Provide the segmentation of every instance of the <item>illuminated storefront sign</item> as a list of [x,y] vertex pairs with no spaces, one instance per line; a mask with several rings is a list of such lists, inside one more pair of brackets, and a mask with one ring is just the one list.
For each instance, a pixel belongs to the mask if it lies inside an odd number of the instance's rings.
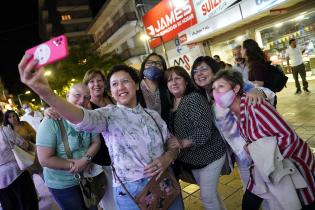
[[236,1],[237,0],[195,0],[193,1],[198,23],[200,23],[206,20],[210,17],[217,15],[221,13]]
[[[226,27],[234,25],[242,21],[243,19],[251,17],[259,13],[267,10],[286,1],[287,0],[243,0],[238,4],[224,10],[224,12],[219,14],[204,21],[179,33],[178,36],[181,44],[187,44],[196,42],[201,41],[207,38],[211,34],[217,31]],[[197,0],[193,3],[199,2]]]
[[146,32],[150,37],[161,37],[162,35],[162,39],[154,39],[150,43],[150,47],[153,48],[161,44],[161,40],[163,39],[164,42],[169,41],[177,37],[178,33],[196,24],[197,22],[193,5],[192,0],[166,0],[162,1],[146,13],[143,17],[143,21]]

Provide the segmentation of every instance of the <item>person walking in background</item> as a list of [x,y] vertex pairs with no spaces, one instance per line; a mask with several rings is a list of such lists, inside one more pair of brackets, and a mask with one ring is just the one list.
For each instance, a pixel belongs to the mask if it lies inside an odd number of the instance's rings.
[[220,63],[221,59],[219,55],[214,55],[213,58],[217,63]]
[[24,121],[28,123],[32,126],[36,132],[39,126],[41,121],[42,121],[43,117],[42,113],[38,111],[34,111],[28,103],[26,103],[22,105],[22,109],[24,110],[25,114],[21,117],[21,121]]
[[[65,120],[61,120],[65,128],[65,132],[68,137],[69,149],[73,156],[73,159],[69,160],[67,156],[61,133],[61,129],[57,121],[49,118],[44,118],[37,132],[36,141],[38,158],[41,164],[44,168],[44,180],[49,190],[62,210],[87,210],[84,203],[82,193],[79,184],[74,175],[89,169],[89,168],[94,166],[90,164],[92,159],[98,151],[100,144],[99,135],[86,132],[81,132],[77,131]],[[79,107],[88,107],[90,98],[90,94],[88,88],[84,85],[79,83],[72,86],[67,94],[67,101]],[[96,206],[90,208],[90,210],[97,210]]]
[[32,178],[27,170],[21,171],[17,163],[9,142],[10,141],[12,145],[17,145],[25,150],[27,150],[29,146],[28,142],[27,142],[19,136],[12,130],[10,126],[3,127],[2,125],[4,114],[0,111],[0,173],[0,200],[1,206],[3,210],[37,210],[39,209],[36,191]]
[[25,121],[21,121],[18,115],[15,111],[11,110],[9,110],[5,113],[4,118],[4,126],[9,126],[20,136],[26,141],[30,142],[34,144],[35,144],[36,138],[36,132],[33,128],[29,123]]
[[296,90],[295,94],[300,94],[302,93],[298,77],[299,74],[302,80],[303,88],[303,89],[306,94],[309,94],[310,92],[308,89],[308,83],[306,79],[306,73],[305,66],[303,60],[302,54],[304,53],[305,49],[301,49],[298,45],[297,47],[296,40],[294,39],[290,39],[289,42],[289,47],[286,51],[287,65],[288,67],[292,72],[293,77],[295,81]]
[[256,41],[252,39],[248,39],[243,42],[242,47],[241,54],[242,52],[242,57],[246,60],[248,67],[248,80],[252,82],[257,87],[264,87],[268,77],[268,70],[267,66],[268,64],[265,55],[261,49]]
[[241,51],[242,47],[241,45],[236,45],[238,46],[234,47],[232,51],[235,62],[235,65],[232,67],[241,73],[243,77],[244,82],[247,82],[248,80],[248,66],[245,59],[242,55]]

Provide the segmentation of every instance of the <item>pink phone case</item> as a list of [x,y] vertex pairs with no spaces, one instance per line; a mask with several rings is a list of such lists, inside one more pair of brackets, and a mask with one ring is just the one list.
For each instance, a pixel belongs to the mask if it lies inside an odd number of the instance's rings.
[[29,54],[33,55],[33,56],[30,61],[34,60],[32,59],[36,59],[39,61],[37,65],[36,64],[36,68],[39,68],[55,62],[65,58],[68,56],[68,49],[67,40],[66,36],[62,35],[61,35],[41,44],[30,49],[26,50],[25,54]]

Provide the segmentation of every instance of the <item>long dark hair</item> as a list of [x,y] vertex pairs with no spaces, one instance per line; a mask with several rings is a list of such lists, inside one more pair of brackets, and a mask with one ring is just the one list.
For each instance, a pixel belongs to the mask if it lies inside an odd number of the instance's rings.
[[12,113],[17,117],[17,121],[20,122],[20,119],[18,115],[15,111],[11,110],[9,110],[5,112],[4,116],[4,120],[3,125],[5,126],[10,125],[11,128],[14,129],[12,124],[10,123],[8,119],[9,119],[9,115]]
[[4,115],[1,109],[0,112],[0,125],[2,125],[3,121]]
[[246,49],[247,63],[248,61],[249,67],[249,71],[252,71],[252,64],[253,62],[257,62],[266,63],[267,62],[266,57],[264,53],[255,40],[251,39],[248,39],[243,42],[243,48]]
[[150,54],[143,60],[140,70],[139,75],[141,81],[144,77],[143,72],[145,69],[145,65],[147,61],[148,61],[151,56],[155,56],[159,57],[162,63],[162,67],[163,69],[161,70],[165,71],[167,68],[166,62],[164,58],[162,58],[164,57],[160,55],[154,52]]
[[[160,94],[161,108],[161,117],[166,121],[167,121],[170,108],[170,102],[165,81],[162,79],[161,79],[158,85],[158,89]],[[154,52],[153,52],[146,57],[142,63],[141,66],[139,74],[140,80],[144,79],[143,71],[145,70],[145,65],[151,56],[156,56],[160,58],[162,63],[162,67],[164,72],[166,71],[167,67],[165,60],[162,56]],[[137,99],[141,106],[145,108],[147,107],[145,102],[143,94],[141,90],[141,88],[140,87],[138,92],[137,90]]]

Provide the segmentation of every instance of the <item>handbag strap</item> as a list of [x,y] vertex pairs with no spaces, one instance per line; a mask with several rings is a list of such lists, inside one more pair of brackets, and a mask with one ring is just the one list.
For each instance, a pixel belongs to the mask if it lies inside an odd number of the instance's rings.
[[72,159],[73,158],[72,153],[70,149],[69,143],[68,140],[68,136],[66,134],[65,128],[63,123],[62,120],[57,120],[57,123],[60,129],[61,133],[62,143],[63,141],[65,151],[68,158],[68,159]]
[[125,185],[118,176],[116,172],[114,165],[113,167],[113,162],[111,165],[113,173],[115,178],[117,178],[117,179],[127,194],[130,198],[131,199],[134,201],[137,206],[141,209],[139,204],[136,200],[131,194],[128,189],[127,189]]
[[145,112],[151,117],[158,129],[162,140],[163,146],[165,143],[164,139],[163,134],[160,127],[152,115],[144,109],[143,108],[144,112]]
[[[113,173],[115,178],[117,178],[117,179],[123,188],[126,192],[129,197],[134,201],[137,206],[141,209],[140,205],[139,204],[136,200],[131,194],[128,190],[124,183],[121,180],[118,176],[116,172],[115,168],[112,163],[111,165]],[[152,115],[144,109],[143,109],[145,113],[149,115],[151,117],[158,129],[162,140],[163,145],[163,147],[165,143],[163,135],[160,127]]]

